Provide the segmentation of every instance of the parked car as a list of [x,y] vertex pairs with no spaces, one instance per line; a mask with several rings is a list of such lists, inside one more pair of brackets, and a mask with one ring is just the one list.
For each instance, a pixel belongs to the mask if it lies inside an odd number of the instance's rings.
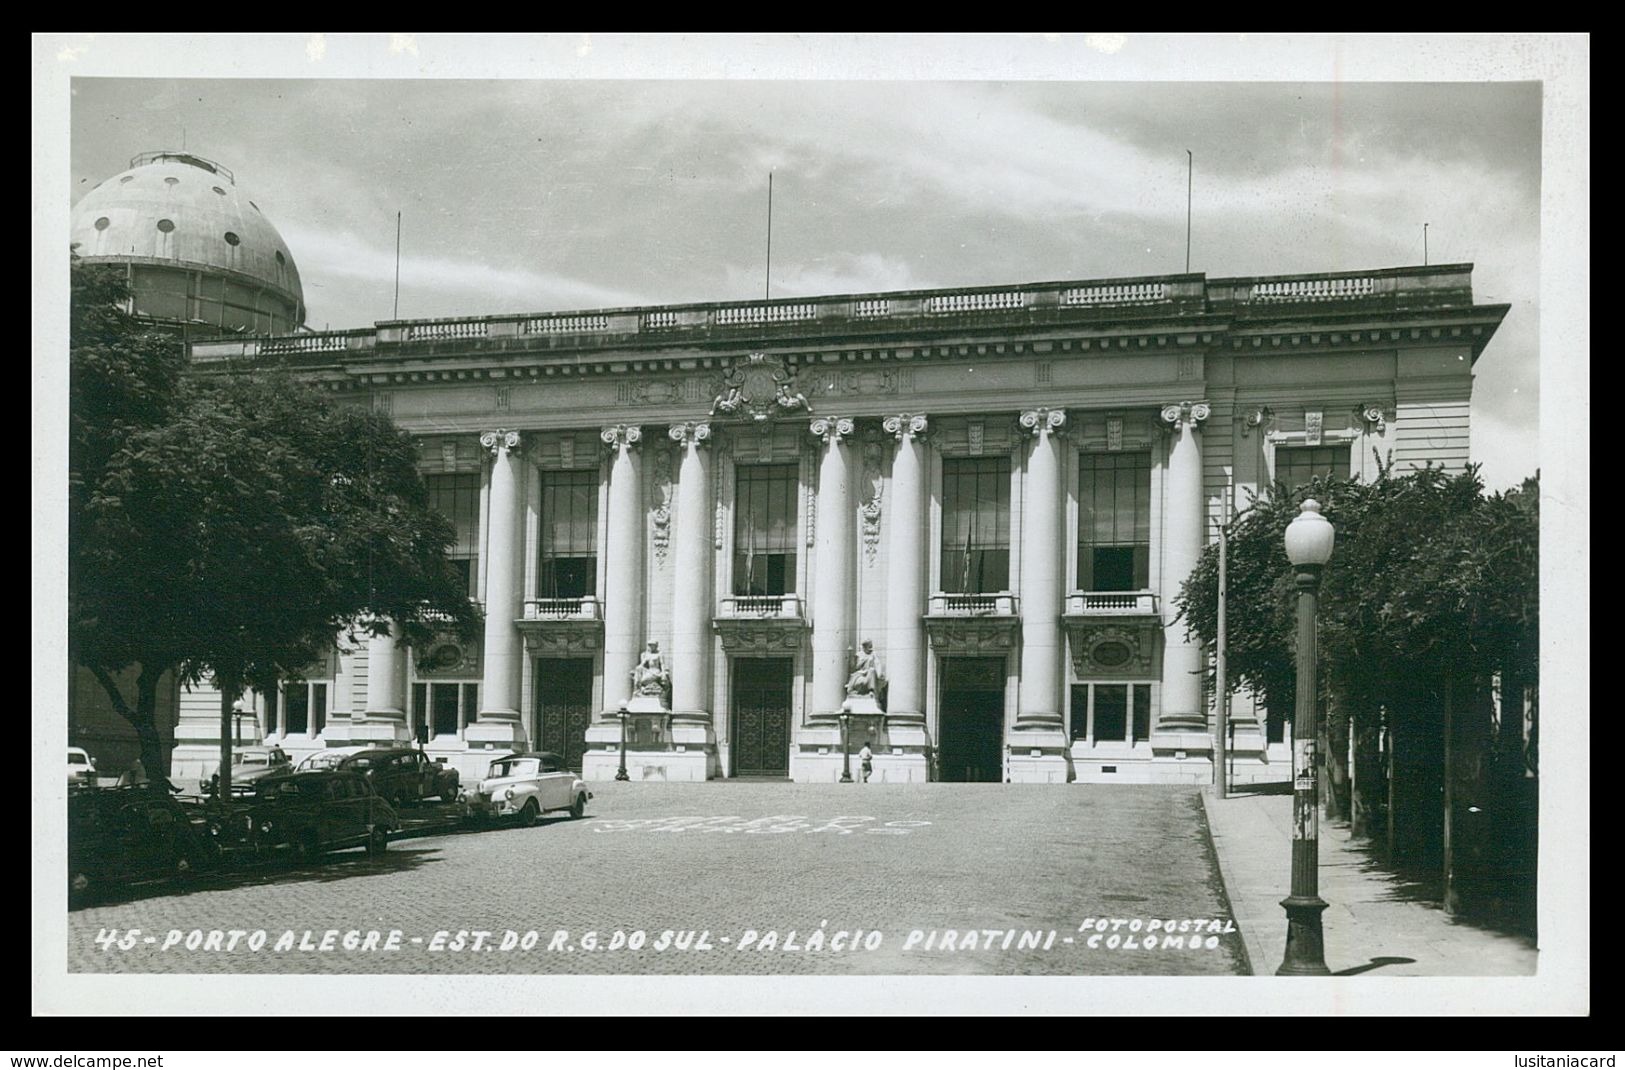
[[68,800],[68,881],[70,902],[82,902],[104,887],[165,878],[185,880],[197,871],[215,865],[222,851],[205,818],[191,816],[161,784],[131,787],[88,790],[71,793]]
[[347,758],[339,764],[338,769],[363,775],[371,782],[376,793],[393,804],[418,801],[437,796],[444,801],[453,802],[459,797],[460,779],[457,769],[430,759],[421,749],[403,748],[372,748]]
[[549,752],[510,754],[491,762],[487,775],[464,798],[473,816],[491,818],[514,817],[525,827],[533,826],[544,812],[567,810],[572,818],[581,818],[592,794],[558,754]]
[[292,761],[280,747],[249,746],[237,749],[233,753],[231,776],[231,791],[234,796],[254,795],[256,782],[266,777],[292,772]]
[[369,746],[345,746],[343,747],[329,747],[306,756],[294,768],[293,772],[305,772],[335,769],[347,758],[360,753],[377,749]]
[[329,851],[364,845],[371,854],[386,850],[389,834],[401,828],[395,809],[375,792],[366,777],[338,769],[264,778],[258,782],[255,799],[246,819],[251,843],[260,852],[289,846],[304,858],[314,858]]
[[96,779],[96,771],[95,766],[87,751],[81,748],[69,746],[67,750],[67,775],[69,786],[84,785],[94,786]]

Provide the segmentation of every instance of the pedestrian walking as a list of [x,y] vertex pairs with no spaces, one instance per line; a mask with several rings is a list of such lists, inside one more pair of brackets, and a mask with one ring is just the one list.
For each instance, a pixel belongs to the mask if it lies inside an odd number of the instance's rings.
[[862,747],[859,753],[862,782],[868,783],[872,772],[872,753],[869,746],[866,742]]

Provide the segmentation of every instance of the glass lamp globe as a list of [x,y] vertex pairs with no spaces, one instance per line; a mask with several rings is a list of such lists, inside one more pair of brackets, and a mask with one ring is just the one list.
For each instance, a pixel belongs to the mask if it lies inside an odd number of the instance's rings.
[[1295,565],[1307,565],[1324,566],[1330,559],[1334,548],[1335,528],[1321,513],[1321,504],[1312,498],[1302,502],[1299,515],[1292,520],[1285,532],[1285,546],[1288,559]]

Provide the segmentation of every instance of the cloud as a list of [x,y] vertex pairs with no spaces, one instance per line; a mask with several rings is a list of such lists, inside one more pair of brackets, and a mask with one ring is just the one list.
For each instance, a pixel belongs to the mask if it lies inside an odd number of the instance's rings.
[[[497,264],[489,260],[403,254],[400,264],[401,289],[419,310],[427,304],[442,311],[412,313],[416,315],[476,315],[644,304],[642,296],[574,278]],[[395,271],[394,251],[374,246],[352,234],[325,232],[292,225],[281,228],[308,286],[317,279],[342,280],[373,284],[382,295],[376,319],[387,318]],[[321,294],[306,292],[313,322],[322,320]],[[340,326],[355,325],[341,320]]]

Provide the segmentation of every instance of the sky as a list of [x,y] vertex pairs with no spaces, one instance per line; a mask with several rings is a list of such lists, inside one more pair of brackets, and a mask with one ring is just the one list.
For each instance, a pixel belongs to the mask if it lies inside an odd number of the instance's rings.
[[[1542,86],[1535,81],[1490,82],[936,80],[911,79],[576,79],[73,77],[69,83],[71,202],[148,150],[184,148],[225,164],[284,236],[302,273],[311,327],[349,328],[392,317],[397,211],[401,214],[400,316],[414,318],[755,298],[764,293],[768,172],[773,172],[772,296],[785,298],[844,292],[1176,273],[1185,269],[1187,152],[1191,154],[1191,268],[1213,276],[1361,270],[1423,263],[1436,263],[1474,262],[1475,299],[1513,306],[1476,368],[1471,449],[1492,488],[1515,484],[1539,465]],[[432,42],[395,34],[390,48],[422,58]]]

